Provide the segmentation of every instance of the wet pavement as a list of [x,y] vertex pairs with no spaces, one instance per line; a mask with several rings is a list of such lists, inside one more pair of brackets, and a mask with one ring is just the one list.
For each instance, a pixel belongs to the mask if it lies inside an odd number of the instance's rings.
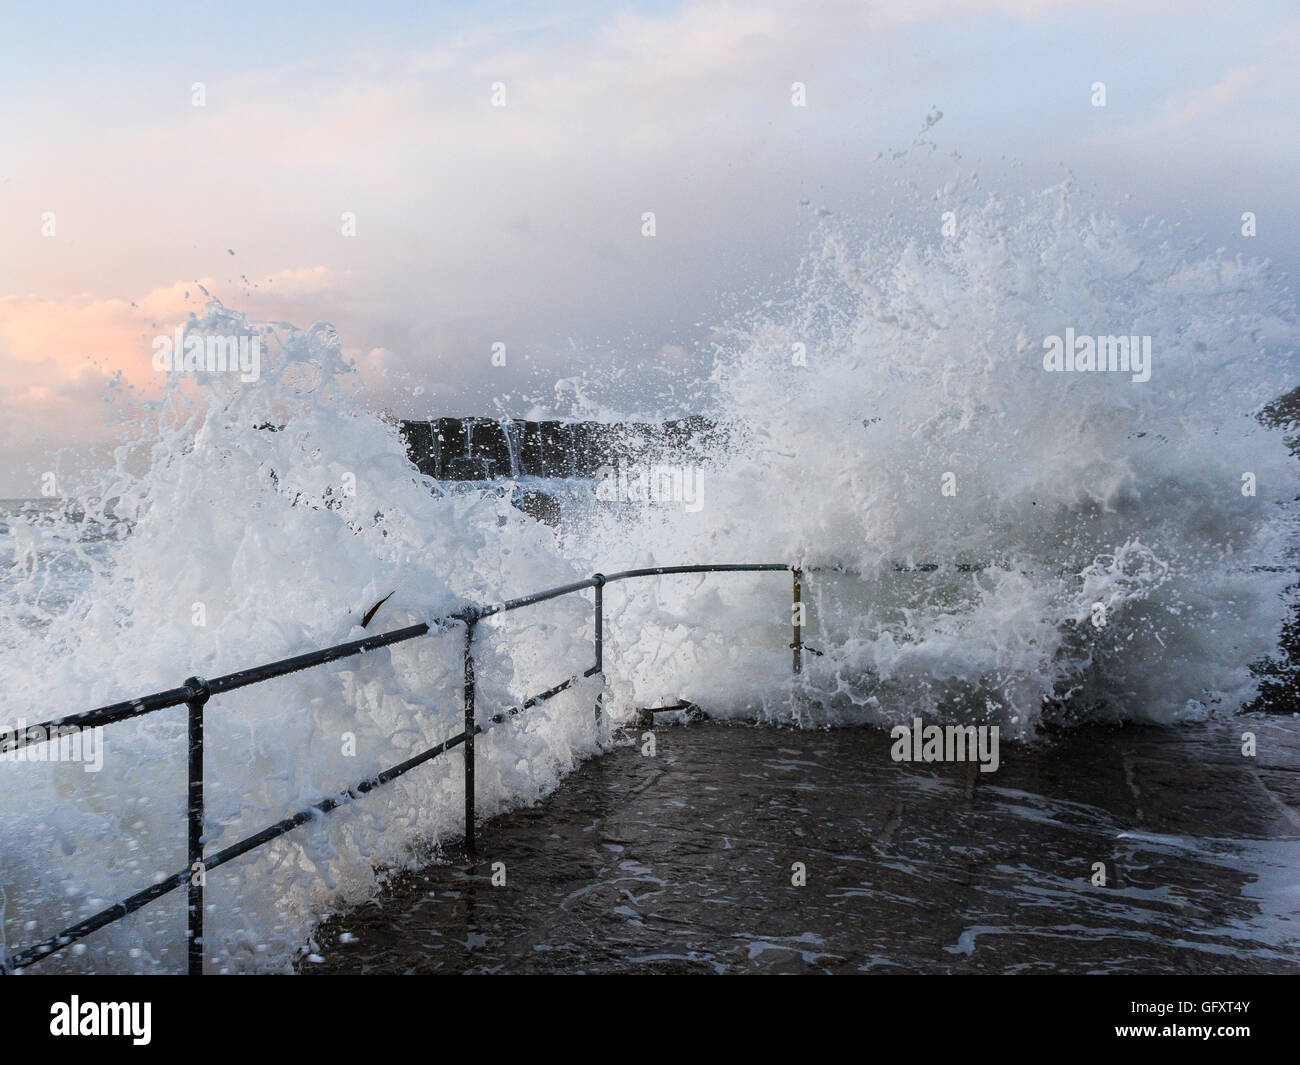
[[[642,754],[640,729],[613,752],[586,763],[542,803],[480,825],[478,861],[448,849],[443,862],[397,877],[380,897],[320,927],[316,958],[300,964],[303,973],[689,972],[716,973],[967,972],[1300,973],[1300,720],[1255,715],[1227,725],[1075,730],[1030,748],[1002,744],[1000,769],[982,774],[974,764],[895,764],[887,733],[864,729],[809,731],[704,723],[655,728],[656,755]],[[1257,756],[1242,756],[1242,732],[1256,733]],[[505,885],[493,886],[493,863],[504,863]],[[806,869],[806,885],[796,886],[796,862]]]

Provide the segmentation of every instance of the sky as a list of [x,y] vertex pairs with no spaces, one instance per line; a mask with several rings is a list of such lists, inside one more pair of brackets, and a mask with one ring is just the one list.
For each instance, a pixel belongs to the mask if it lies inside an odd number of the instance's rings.
[[[689,413],[689,383],[707,372],[709,333],[744,299],[760,299],[792,276],[824,209],[851,220],[883,210],[884,155],[907,149],[930,114],[943,112],[926,139],[993,190],[1032,192],[1070,176],[1122,218],[1168,218],[1193,239],[1271,260],[1294,292],[1297,273],[1300,8],[1264,0],[1233,5],[1185,0],[938,0],[537,4],[319,3],[6,4],[0,62],[0,497],[37,497],[50,450],[112,441],[111,381],[156,389],[151,341],[203,308],[203,290],[255,319],[334,323],[366,386],[365,404],[403,416],[563,414],[557,379],[602,378],[611,409],[636,417]],[[1257,236],[1241,236],[1241,212],[1257,214]],[[655,212],[655,238],[642,236],[643,212]],[[492,364],[492,344],[506,344],[506,366]],[[1093,106],[1093,83],[1106,84],[1106,106]],[[793,83],[805,85],[806,106],[792,106]]]

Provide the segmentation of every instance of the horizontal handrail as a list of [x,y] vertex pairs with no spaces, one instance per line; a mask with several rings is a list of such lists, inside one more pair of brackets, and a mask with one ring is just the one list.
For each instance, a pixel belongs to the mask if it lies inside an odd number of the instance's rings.
[[[0,973],[21,969],[126,916],[185,884],[188,888],[189,973],[202,974],[203,889],[205,874],[394,780],[460,745],[465,751],[466,850],[474,854],[474,737],[486,730],[474,718],[475,675],[471,644],[477,621],[590,588],[595,589],[595,665],[487,720],[496,725],[571,688],[579,680],[603,674],[603,588],[607,583],[640,577],[694,573],[786,571],[794,572],[794,673],[801,670],[800,568],[786,564],[720,564],[637,568],[608,575],[601,574],[495,604],[473,605],[434,620],[237,671],[212,680],[190,677],[182,686],[32,726],[0,738],[6,749],[14,750],[56,738],[65,730],[107,725],[184,704],[189,708],[189,794],[188,813],[190,866],[36,944],[0,960]],[[206,857],[203,852],[203,708],[209,697],[446,629],[458,621],[465,626],[464,731]],[[601,728],[601,694],[596,695],[596,728]]]
[[[422,623],[224,675],[206,682],[209,694],[220,694],[378,648],[422,636],[431,631],[431,624]],[[201,693],[188,684],[180,687],[113,704],[52,721],[26,726],[24,730],[4,738],[6,749],[15,750],[49,739],[48,734],[57,730],[103,726],[187,703]]]
[[[213,696],[378,648],[402,642],[448,627],[455,622],[467,623],[542,602],[601,584],[644,576],[692,573],[761,571],[788,571],[794,568],[786,564],[726,564],[722,565],[655,567],[630,570],[610,575],[599,575],[495,604],[475,605],[422,623],[230,673],[207,681],[207,688]],[[44,742],[52,730],[101,726],[181,705],[199,694],[186,685],[61,718],[32,725],[4,739],[6,749],[17,750],[31,743]]]
[[702,566],[696,565],[651,567],[628,570],[605,576],[606,582],[647,576],[722,572],[789,571],[795,568],[789,564],[732,564],[712,566]]

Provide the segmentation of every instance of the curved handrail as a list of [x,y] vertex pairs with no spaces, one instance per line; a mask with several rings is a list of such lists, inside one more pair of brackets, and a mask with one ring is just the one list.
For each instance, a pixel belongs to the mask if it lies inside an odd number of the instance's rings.
[[[474,718],[475,673],[471,642],[479,620],[591,588],[595,589],[595,664],[590,669],[487,719],[495,725],[568,689],[579,679],[603,674],[603,588],[608,583],[643,577],[696,573],[785,571],[794,573],[794,603],[799,604],[802,569],[782,563],[644,567],[590,577],[498,603],[473,605],[430,621],[240,670],[207,681],[194,675],[177,687],[22,728],[12,733],[0,732],[0,750],[16,750],[58,738],[69,731],[111,724],[185,704],[189,710],[188,732],[189,770],[187,811],[189,866],[38,943],[0,959],[0,974],[21,969],[120,919],[186,884],[188,895],[188,971],[192,976],[203,973],[203,892],[206,873],[372,791],[459,745],[465,751],[465,845],[471,855],[475,847],[474,737],[486,730]],[[464,731],[408,759],[363,780],[208,856],[203,853],[203,710],[210,697],[449,628],[457,622],[465,626]],[[801,671],[801,624],[797,610],[794,625],[794,673]],[[597,729],[602,724],[601,694],[597,695],[595,710]]]

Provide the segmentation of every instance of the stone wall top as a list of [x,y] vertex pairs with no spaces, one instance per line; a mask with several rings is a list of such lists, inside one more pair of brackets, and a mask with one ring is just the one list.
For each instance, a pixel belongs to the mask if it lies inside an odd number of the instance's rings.
[[603,467],[669,457],[680,461],[702,455],[726,440],[726,428],[705,418],[694,416],[660,423],[615,423],[509,420],[445,417],[425,421],[403,420],[400,426],[409,454],[421,472],[439,480],[486,480],[511,477],[595,477]]

